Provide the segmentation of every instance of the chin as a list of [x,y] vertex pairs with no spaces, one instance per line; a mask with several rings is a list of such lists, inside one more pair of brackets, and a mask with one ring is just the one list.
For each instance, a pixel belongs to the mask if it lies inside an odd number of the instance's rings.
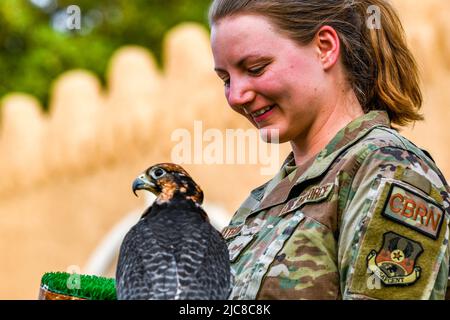
[[266,142],[268,143],[279,144],[284,143],[290,141],[289,139],[280,128],[268,127],[264,127],[259,129],[261,139]]

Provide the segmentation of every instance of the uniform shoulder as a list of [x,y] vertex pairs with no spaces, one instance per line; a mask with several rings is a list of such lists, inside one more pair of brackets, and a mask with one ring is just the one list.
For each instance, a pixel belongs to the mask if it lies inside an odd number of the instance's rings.
[[[341,283],[344,299],[363,297],[379,299],[419,299],[440,298],[444,296],[447,283],[448,267],[448,226],[450,202],[448,185],[433,160],[422,150],[395,130],[388,128],[375,128],[350,147],[345,155],[349,160],[344,162],[344,171],[339,180],[339,245],[342,276]],[[400,269],[394,254],[401,251],[402,255],[408,253],[408,268]],[[397,246],[400,242],[403,246]]]
[[374,153],[384,150],[397,150],[397,152],[406,153],[414,155],[418,158],[425,162],[427,166],[437,169],[433,159],[430,154],[430,153],[416,145],[408,139],[400,134],[397,130],[391,128],[381,127],[377,127],[350,148],[349,153],[355,156],[359,161],[363,161],[368,156]]
[[405,170],[405,174],[409,174],[419,177],[415,180],[423,180],[421,176],[443,190],[446,189],[450,192],[446,179],[434,161],[429,154],[401,135],[396,130],[388,128],[376,128],[369,133],[352,146],[341,156],[344,161],[341,164],[340,168],[347,173],[348,178],[353,180],[358,175],[367,177],[368,174],[387,176],[396,177]]

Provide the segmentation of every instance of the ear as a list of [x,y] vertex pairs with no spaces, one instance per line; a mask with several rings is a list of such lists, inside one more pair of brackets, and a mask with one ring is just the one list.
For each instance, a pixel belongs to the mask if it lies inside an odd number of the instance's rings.
[[337,62],[339,58],[340,54],[340,40],[337,33],[333,27],[329,26],[324,26],[319,29],[314,40],[317,51],[324,70],[327,70],[333,67]]

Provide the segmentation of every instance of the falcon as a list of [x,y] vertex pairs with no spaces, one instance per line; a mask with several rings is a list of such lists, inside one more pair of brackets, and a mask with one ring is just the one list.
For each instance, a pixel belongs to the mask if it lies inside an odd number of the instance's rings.
[[203,192],[186,171],[179,165],[167,163],[153,165],[134,180],[132,187],[134,194],[138,190],[146,190],[156,194],[156,200],[143,214],[138,222],[126,235],[121,245],[116,273],[116,287],[118,299],[193,300],[222,300],[227,299],[231,289],[231,271],[227,246],[220,233],[210,224],[207,213],[202,209]]

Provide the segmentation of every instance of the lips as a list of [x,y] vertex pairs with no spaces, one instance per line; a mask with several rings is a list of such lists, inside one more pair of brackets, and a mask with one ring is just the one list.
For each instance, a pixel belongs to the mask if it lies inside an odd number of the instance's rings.
[[264,120],[269,117],[276,105],[271,105],[253,112],[252,111],[251,115],[255,122],[260,122]]
[[268,111],[272,108],[273,108],[273,106],[269,106],[265,108],[264,108],[252,113],[253,118],[254,117],[256,117],[260,116]]

